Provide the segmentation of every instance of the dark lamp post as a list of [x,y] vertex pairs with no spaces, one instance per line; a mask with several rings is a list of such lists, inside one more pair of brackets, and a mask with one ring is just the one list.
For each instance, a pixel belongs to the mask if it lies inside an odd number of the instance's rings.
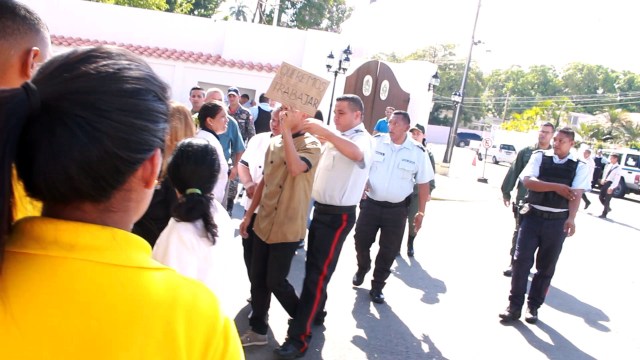
[[337,77],[339,73],[345,74],[348,69],[350,65],[350,55],[353,55],[349,45],[346,49],[343,50],[336,66],[335,61],[335,57],[332,52],[327,56],[326,67],[328,72],[332,72],[334,74],[334,78],[331,96],[330,101],[330,105],[329,112],[327,118],[327,124],[330,124],[333,102],[335,91]]
[[439,86],[440,82],[440,79],[438,74],[437,71],[436,72],[431,78],[429,82],[429,86],[428,89],[429,91],[433,91],[435,87]]

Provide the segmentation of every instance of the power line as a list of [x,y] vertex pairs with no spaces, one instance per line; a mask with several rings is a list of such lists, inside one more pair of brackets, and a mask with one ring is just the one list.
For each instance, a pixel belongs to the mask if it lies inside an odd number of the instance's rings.
[[[570,107],[601,107],[605,106],[626,105],[640,104],[640,99],[637,100],[639,101],[619,102],[608,103],[586,104],[576,104]],[[463,108],[485,109],[485,106],[475,105],[480,103],[473,103],[470,105],[463,102]],[[524,110],[532,108],[530,107],[520,106],[514,105],[509,107],[513,110]],[[442,104],[449,105],[453,106],[450,101],[441,101],[437,100],[433,102],[437,104]],[[557,108],[557,105],[553,105],[551,106],[535,106],[541,109],[546,109]]]
[[[605,99],[614,97],[619,98],[640,96],[640,92],[634,91],[636,92],[624,92],[613,94],[602,94],[580,95],[568,95],[546,96],[517,97],[516,96],[502,97],[503,96],[495,97],[465,97],[465,100],[472,101],[502,101],[508,98],[510,100],[522,102],[523,101],[540,101],[557,99],[562,101],[581,100],[590,100]],[[448,97],[436,94],[433,96],[437,98],[448,99]]]

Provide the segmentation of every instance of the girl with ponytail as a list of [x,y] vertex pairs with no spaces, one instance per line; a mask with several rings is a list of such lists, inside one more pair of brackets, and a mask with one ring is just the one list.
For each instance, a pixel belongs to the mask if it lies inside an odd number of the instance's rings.
[[233,238],[233,229],[228,226],[230,219],[224,207],[212,195],[220,173],[220,162],[215,149],[207,140],[196,138],[190,138],[182,141],[178,144],[167,166],[167,176],[178,194],[179,199],[172,211],[172,218],[165,229],[160,235],[153,249],[153,258],[162,263],[175,269],[182,274],[199,280],[211,287],[213,278],[211,273],[212,263],[212,247],[216,242],[218,238]]

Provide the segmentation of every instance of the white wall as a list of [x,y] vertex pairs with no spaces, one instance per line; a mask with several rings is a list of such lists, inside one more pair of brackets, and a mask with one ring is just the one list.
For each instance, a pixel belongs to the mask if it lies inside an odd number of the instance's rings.
[[[351,72],[368,59],[360,36],[350,38],[343,35],[313,30],[304,31],[235,21],[215,21],[210,19],[78,0],[21,0],[40,14],[53,35],[180,50],[216,54],[227,60],[232,60],[277,65],[284,61],[332,81],[334,76],[326,71],[326,56],[332,51],[337,56],[347,45],[351,45],[353,51]],[[275,74],[241,69],[192,63],[186,63],[155,58],[145,58],[149,63],[172,88],[173,99],[188,105],[188,93],[190,88],[200,82],[205,82],[255,90],[256,95],[266,91]],[[402,88],[411,94],[411,101],[408,110],[414,123],[426,124],[431,102],[431,93],[427,93],[428,81],[435,71],[435,65],[425,62],[392,64]],[[326,118],[331,100],[332,83],[319,106]],[[346,75],[339,75],[336,82],[336,96],[342,95]],[[54,51],[64,51],[66,48],[55,48]]]

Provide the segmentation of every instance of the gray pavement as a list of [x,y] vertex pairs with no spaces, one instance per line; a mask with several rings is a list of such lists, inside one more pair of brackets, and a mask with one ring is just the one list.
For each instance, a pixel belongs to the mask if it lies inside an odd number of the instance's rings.
[[[577,219],[577,234],[566,241],[546,303],[540,310],[540,320],[535,326],[520,322],[506,326],[499,323],[497,315],[506,307],[510,281],[501,274],[507,264],[513,220],[510,210],[502,204],[499,188],[507,166],[487,164],[484,172],[489,184],[477,183],[484,163],[478,162],[474,168],[466,149],[456,149],[449,177],[436,176],[437,187],[427,208],[424,228],[418,233],[415,258],[407,258],[404,244],[384,291],[388,302],[380,305],[369,302],[370,272],[361,287],[352,287],[351,278],[356,269],[352,232],[346,240],[337,269],[329,285],[328,314],[324,327],[314,328],[311,346],[304,359],[350,360],[367,359],[640,359],[640,311],[640,289],[638,282],[640,245],[639,196],[623,200],[613,199],[610,220],[597,219],[601,207],[594,193],[587,195],[594,202],[588,210],[581,210]],[[235,320],[240,333],[247,329],[249,284],[243,262],[240,238],[221,240],[216,247],[217,294],[225,311]],[[247,359],[273,359],[272,351],[286,336],[287,315],[274,297],[270,314],[269,345],[244,349]],[[300,289],[304,273],[304,249],[295,256],[289,278],[296,289]],[[442,159],[437,149],[433,149],[437,160]],[[378,252],[375,244],[371,254]],[[241,210],[236,207],[236,218]]]

